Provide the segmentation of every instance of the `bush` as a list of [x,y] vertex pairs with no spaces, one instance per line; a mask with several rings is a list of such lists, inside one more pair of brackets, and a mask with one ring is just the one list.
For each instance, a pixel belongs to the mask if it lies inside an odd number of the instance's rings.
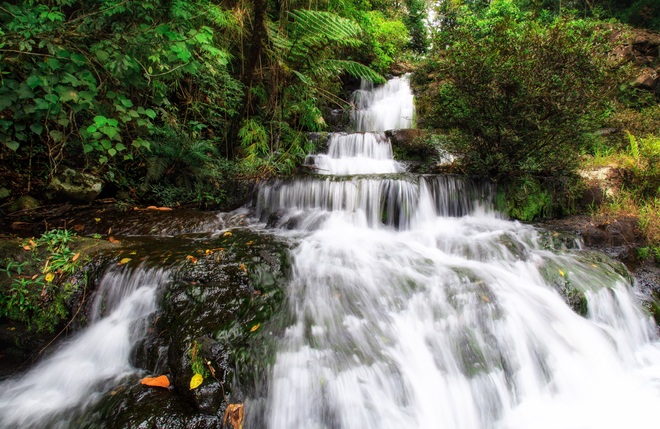
[[427,100],[421,100],[419,114],[429,126],[458,130],[458,137],[452,140],[452,148],[459,156],[460,165],[465,172],[508,180],[513,177],[566,175],[578,167],[578,155],[585,141],[586,132],[598,127],[607,110],[607,100],[621,82],[623,68],[612,63],[608,55],[608,31],[597,22],[557,18],[546,23],[533,19],[531,14],[521,12],[511,1],[503,0],[491,4],[483,13],[478,14],[462,8],[445,31],[439,33],[426,69],[432,76],[420,77],[418,81],[428,80]]

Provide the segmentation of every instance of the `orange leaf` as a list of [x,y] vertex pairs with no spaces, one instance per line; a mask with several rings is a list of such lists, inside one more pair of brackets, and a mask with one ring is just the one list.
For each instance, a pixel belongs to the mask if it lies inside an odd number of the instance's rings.
[[252,326],[252,329],[251,327],[250,332],[254,332],[260,327],[260,323],[255,324],[257,325]]
[[109,242],[116,244],[120,243],[120,241],[119,240],[114,238],[115,237],[110,236],[108,239]]
[[243,427],[244,411],[244,404],[228,404],[223,418],[223,428],[227,423],[231,424],[233,429],[239,429]]
[[196,257],[189,255],[188,256],[187,254],[186,259],[191,261],[194,265],[196,263],[198,259]]
[[162,211],[171,211],[174,209],[167,207],[158,207],[157,210]]
[[80,224],[77,224],[73,227],[75,231],[80,232],[84,230],[85,228],[85,226]]
[[167,388],[170,386],[170,382],[167,376],[163,375],[155,377],[146,377],[141,380],[141,384],[148,386],[155,387],[162,387]]
[[23,249],[27,251],[31,251],[32,249],[32,247],[28,245],[24,245],[26,246],[23,246]]
[[241,263],[240,265],[239,263],[239,269],[245,272],[247,272],[247,268],[246,265]]
[[80,254],[81,253],[76,253],[72,258],[72,262],[74,262],[79,258]]
[[146,210],[158,210],[158,207],[154,206],[150,206],[146,207]]

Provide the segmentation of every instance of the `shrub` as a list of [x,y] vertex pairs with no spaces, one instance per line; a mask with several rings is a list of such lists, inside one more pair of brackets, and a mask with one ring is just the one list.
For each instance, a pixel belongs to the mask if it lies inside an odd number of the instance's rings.
[[518,9],[510,0],[494,1],[482,14],[461,9],[447,30],[439,33],[427,69],[432,75],[427,83],[429,100],[422,100],[420,112],[428,125],[458,130],[458,137],[452,140],[453,149],[460,157],[460,165],[466,172],[502,179],[532,175],[551,176],[567,174],[577,168],[579,152],[585,142],[586,132],[597,127],[605,114],[608,98],[617,88],[624,71],[608,57],[607,29],[593,21],[576,20],[560,17],[545,23]]

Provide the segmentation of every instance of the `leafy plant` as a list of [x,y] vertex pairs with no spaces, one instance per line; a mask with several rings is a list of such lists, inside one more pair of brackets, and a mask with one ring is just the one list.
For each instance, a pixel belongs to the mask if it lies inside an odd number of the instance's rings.
[[547,176],[567,174],[577,169],[580,152],[587,142],[587,132],[597,126],[607,108],[607,102],[622,82],[624,68],[614,64],[608,56],[608,29],[598,22],[558,17],[547,21],[535,20],[529,12],[521,11],[513,1],[503,0],[492,3],[479,14],[463,7],[456,12],[452,26],[441,32],[434,42],[434,50],[426,66],[431,75],[426,84],[428,101],[422,100],[420,113],[430,126],[457,130],[457,138],[452,140],[452,151],[460,156],[459,162],[464,171],[503,180],[517,176],[536,175]]

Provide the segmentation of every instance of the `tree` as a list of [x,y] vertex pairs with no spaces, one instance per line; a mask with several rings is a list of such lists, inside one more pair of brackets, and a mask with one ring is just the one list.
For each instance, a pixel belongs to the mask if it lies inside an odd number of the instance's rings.
[[528,175],[560,175],[572,171],[577,165],[579,152],[585,140],[585,132],[598,127],[598,119],[605,111],[608,99],[620,82],[618,68],[608,56],[607,29],[596,22],[559,17],[546,24],[534,20],[529,13],[523,13],[509,0],[494,1],[482,15],[464,9],[459,10],[454,23],[434,41],[435,50],[426,66],[432,73],[430,87],[435,87],[422,102],[421,116],[425,115],[429,125],[457,130],[452,149],[460,155],[460,164],[466,171],[499,179]]

